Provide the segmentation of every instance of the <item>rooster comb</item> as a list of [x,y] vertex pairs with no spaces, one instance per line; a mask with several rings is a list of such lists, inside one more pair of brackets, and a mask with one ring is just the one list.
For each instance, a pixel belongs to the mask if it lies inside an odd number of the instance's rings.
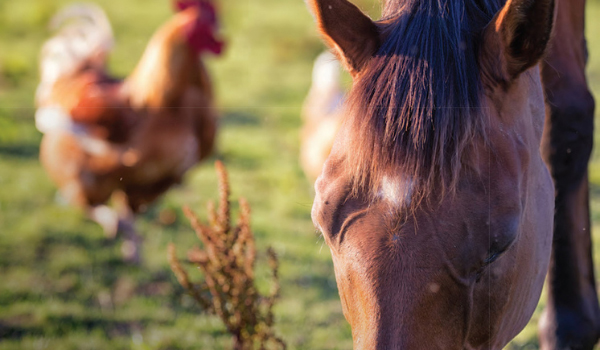
[[176,11],[183,11],[187,9],[187,8],[194,7],[209,8],[213,9],[213,6],[210,1],[204,0],[177,0],[173,2]]

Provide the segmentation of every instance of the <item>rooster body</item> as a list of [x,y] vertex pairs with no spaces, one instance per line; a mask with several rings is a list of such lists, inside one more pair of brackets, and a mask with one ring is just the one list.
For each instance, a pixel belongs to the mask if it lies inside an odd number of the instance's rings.
[[[213,103],[212,87],[205,67],[200,59],[200,53],[207,49],[204,41],[203,46],[192,40],[200,35],[213,35],[208,30],[214,26],[214,13],[204,6],[189,6],[176,15],[155,33],[133,73],[124,79],[116,79],[106,72],[106,58],[112,45],[112,31],[102,10],[92,5],[75,5],[64,10],[55,17],[60,21],[73,20],[47,42],[42,49],[41,70],[41,81],[36,94],[37,110],[36,125],[44,134],[40,151],[41,163],[68,202],[84,208],[92,218],[100,223],[108,234],[116,234],[117,227],[182,179],[186,171],[212,152],[216,131],[216,113]],[[111,211],[104,204],[117,192],[122,200],[120,213]],[[216,40],[211,37],[209,41],[214,51]]]

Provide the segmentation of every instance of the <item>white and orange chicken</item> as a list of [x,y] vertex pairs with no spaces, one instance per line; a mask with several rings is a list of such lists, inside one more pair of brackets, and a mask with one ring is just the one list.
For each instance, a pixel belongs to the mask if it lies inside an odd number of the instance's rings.
[[333,54],[327,51],[318,56],[314,64],[312,78],[312,85],[304,103],[302,112],[303,126],[301,134],[300,163],[307,178],[314,181],[319,175],[325,161],[329,155],[342,120],[341,106],[344,100],[344,92],[341,81],[341,65]]
[[[207,1],[189,0],[176,3],[178,12],[154,34],[134,71],[124,79],[113,78],[106,70],[106,60],[113,43],[112,27],[100,7],[91,4],[73,5],[64,9],[55,16],[51,24],[62,29],[44,44],[41,56],[41,81],[36,92],[36,126],[44,134],[40,148],[41,163],[57,186],[62,197],[72,204],[82,207],[91,218],[99,223],[110,236],[122,230],[126,236],[123,247],[126,258],[137,259],[139,255],[138,239],[133,228],[133,215],[149,204],[175,184],[180,183],[186,171],[211,153],[215,141],[216,119],[211,83],[201,58],[204,52],[221,53],[222,45],[217,36],[217,17],[213,5]],[[112,199],[114,209],[106,205]]]

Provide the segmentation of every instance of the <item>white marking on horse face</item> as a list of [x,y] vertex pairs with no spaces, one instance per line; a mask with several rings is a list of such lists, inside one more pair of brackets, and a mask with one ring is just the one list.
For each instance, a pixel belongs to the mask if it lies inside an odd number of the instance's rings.
[[441,287],[438,283],[432,282],[428,284],[428,288],[431,293],[438,293],[441,288]]
[[409,206],[411,202],[412,193],[413,189],[413,184],[412,180],[404,179],[400,177],[394,178],[390,178],[389,176],[385,176],[382,180],[379,195],[380,198],[387,201],[391,204],[398,206]]

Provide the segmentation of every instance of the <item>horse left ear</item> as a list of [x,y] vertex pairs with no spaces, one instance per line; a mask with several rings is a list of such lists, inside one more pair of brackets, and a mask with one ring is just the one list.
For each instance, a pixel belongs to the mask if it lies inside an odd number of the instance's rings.
[[[555,0],[508,0],[503,8],[485,30],[484,37],[485,45],[500,42],[500,55],[503,59],[504,73],[508,75],[508,80],[514,79],[520,74],[538,63],[543,56],[551,36],[554,19]],[[497,54],[496,50],[491,50],[487,53]],[[493,36],[498,40],[490,40]]]
[[369,59],[376,53],[380,46],[380,34],[377,26],[370,18],[354,5],[346,0],[306,0],[313,13],[320,31],[326,41],[343,63],[346,69],[354,76],[359,73]]

